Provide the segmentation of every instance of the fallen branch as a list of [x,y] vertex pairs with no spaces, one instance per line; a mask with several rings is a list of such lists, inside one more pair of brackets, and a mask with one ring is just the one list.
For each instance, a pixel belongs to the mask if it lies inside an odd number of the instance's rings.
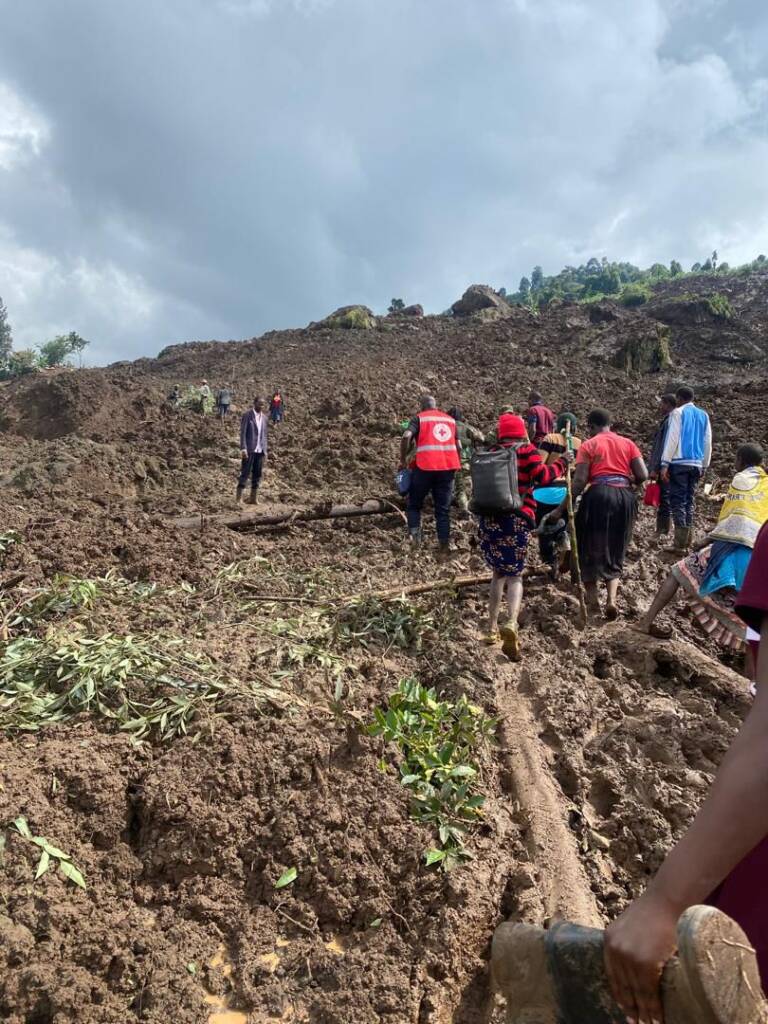
[[341,598],[342,602],[351,602],[371,598],[381,600],[396,600],[402,596],[424,593],[441,589],[455,589],[489,584],[491,577],[487,574],[482,575],[471,575],[440,579],[426,583],[411,584],[377,591],[369,591]]
[[216,514],[208,516],[201,513],[192,516],[180,517],[170,520],[171,525],[183,529],[203,528],[207,525],[225,527],[236,530],[248,530],[264,526],[271,526],[291,522],[305,522],[325,519],[352,518],[378,514],[383,515],[402,514],[401,510],[387,500],[371,499],[360,505],[339,505],[327,504],[307,510],[292,510],[288,512],[265,516],[253,511],[244,510],[235,514]]

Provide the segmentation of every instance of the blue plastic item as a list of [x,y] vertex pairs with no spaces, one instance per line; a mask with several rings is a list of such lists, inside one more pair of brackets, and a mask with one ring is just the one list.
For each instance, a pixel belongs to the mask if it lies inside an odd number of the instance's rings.
[[411,470],[406,468],[398,471],[395,475],[395,484],[399,494],[403,496],[407,495],[410,489],[411,483]]
[[543,487],[534,489],[532,493],[534,500],[543,504],[557,506],[566,498],[567,492],[567,488],[563,486],[553,486],[551,487]]

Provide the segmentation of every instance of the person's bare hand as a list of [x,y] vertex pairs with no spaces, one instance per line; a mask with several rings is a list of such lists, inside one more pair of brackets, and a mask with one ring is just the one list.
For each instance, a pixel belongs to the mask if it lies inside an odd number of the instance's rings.
[[645,893],[631,904],[620,917],[606,929],[604,948],[605,969],[613,997],[626,1015],[630,1024],[663,1024],[664,1018],[660,987],[661,976],[666,963],[676,950],[678,910],[664,900]]
[[662,483],[667,484],[670,482],[670,476],[669,467],[665,467],[661,469],[660,479]]
[[244,460],[245,459],[249,456],[248,455],[247,449],[241,449],[241,456]]

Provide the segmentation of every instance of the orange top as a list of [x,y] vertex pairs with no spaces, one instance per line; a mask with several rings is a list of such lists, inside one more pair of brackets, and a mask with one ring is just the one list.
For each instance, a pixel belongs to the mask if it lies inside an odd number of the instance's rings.
[[576,455],[576,465],[587,463],[589,467],[589,483],[603,476],[623,476],[633,480],[631,464],[634,459],[642,457],[639,448],[631,439],[610,431],[603,431],[582,443]]

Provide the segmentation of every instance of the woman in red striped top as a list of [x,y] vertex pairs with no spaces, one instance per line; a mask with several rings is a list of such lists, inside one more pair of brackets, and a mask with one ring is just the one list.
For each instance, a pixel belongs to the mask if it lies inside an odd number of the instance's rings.
[[[535,446],[529,442],[523,418],[506,412],[499,417],[497,431],[498,445],[502,447],[516,446],[519,491],[523,499],[523,507],[516,513],[483,514],[478,516],[478,528],[480,547],[487,563],[493,572],[490,590],[486,642],[491,645],[503,640],[502,651],[515,661],[519,656],[518,618],[523,596],[522,574],[531,531],[535,528],[536,502],[532,494],[533,486],[546,486],[566,473],[567,456],[547,465]],[[500,631],[498,623],[501,605],[506,590],[509,622]]]

